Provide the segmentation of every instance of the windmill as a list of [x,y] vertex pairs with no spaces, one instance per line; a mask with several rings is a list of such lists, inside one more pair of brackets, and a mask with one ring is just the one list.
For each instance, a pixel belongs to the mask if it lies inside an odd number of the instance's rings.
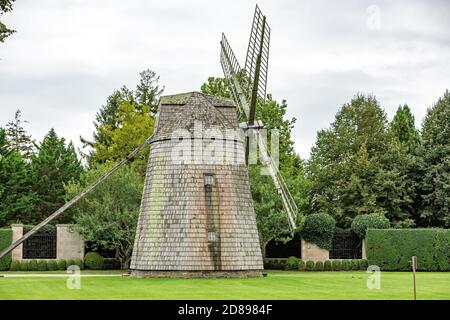
[[247,120],[239,126],[247,133],[246,142],[246,160],[248,165],[252,139],[256,140],[263,163],[267,166],[268,171],[272,179],[276,189],[281,198],[291,232],[293,234],[297,226],[297,206],[276,164],[271,155],[269,155],[267,144],[261,132],[264,127],[263,123],[259,120],[255,119],[256,107],[259,99],[265,102],[267,80],[270,37],[270,28],[265,17],[257,5],[256,5],[244,67],[242,69],[224,33],[220,42],[221,48],[220,60],[225,77],[229,83],[233,98],[238,107],[240,115]]

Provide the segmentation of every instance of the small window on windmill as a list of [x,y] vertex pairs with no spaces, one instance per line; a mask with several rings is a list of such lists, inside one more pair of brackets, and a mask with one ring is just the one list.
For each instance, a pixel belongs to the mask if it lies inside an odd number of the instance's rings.
[[211,174],[205,174],[204,179],[205,186],[213,186],[214,184],[214,176]]
[[212,242],[216,241],[216,232],[214,231],[208,231],[208,241]]

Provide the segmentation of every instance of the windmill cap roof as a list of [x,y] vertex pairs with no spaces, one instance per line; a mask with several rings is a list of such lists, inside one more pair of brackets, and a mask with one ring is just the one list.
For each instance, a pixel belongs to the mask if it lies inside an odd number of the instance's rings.
[[160,105],[186,105],[189,99],[192,95],[201,95],[207,99],[208,99],[211,104],[217,107],[235,107],[235,103],[231,98],[219,97],[210,95],[195,91],[191,92],[183,93],[180,94],[168,95],[161,96],[159,102]]

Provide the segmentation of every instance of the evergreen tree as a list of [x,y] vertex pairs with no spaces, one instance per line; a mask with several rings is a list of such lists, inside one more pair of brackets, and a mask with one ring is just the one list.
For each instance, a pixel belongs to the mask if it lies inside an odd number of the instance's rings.
[[73,144],[69,143],[66,147],[64,138],[59,138],[52,128],[44,138],[40,146],[37,154],[32,159],[33,188],[37,197],[33,216],[30,223],[36,223],[41,221],[57,209],[64,204],[64,198],[65,194],[64,185],[70,182],[78,181],[82,170],[80,162],[77,157]]
[[11,223],[20,222],[26,222],[32,210],[34,198],[34,194],[31,190],[31,184],[29,164],[25,162],[22,158],[8,143],[5,130],[0,127],[0,227],[6,226]]
[[429,109],[423,123],[422,132],[423,147],[421,151],[423,170],[423,174],[421,182],[421,191],[422,205],[419,218],[421,225],[450,228],[450,94],[448,89],[433,107]]
[[153,70],[148,69],[140,72],[140,81],[136,88],[135,95],[136,102],[142,111],[144,107],[148,107],[151,114],[154,115],[157,113],[158,103],[158,98],[162,93],[165,87],[160,88],[158,84],[160,79]]
[[312,149],[311,156],[308,165],[308,174],[311,180],[311,212],[326,212],[334,216],[339,227],[348,228],[356,215],[377,212],[384,213],[395,224],[403,224],[411,225],[410,217],[405,209],[412,205],[411,191],[406,174],[396,165],[405,161],[399,145],[392,136],[387,126],[387,118],[385,113],[380,107],[375,97],[358,94],[349,104],[345,104],[336,115],[335,120],[329,129],[319,131],[316,144]]
[[31,137],[26,131],[22,125],[29,122],[21,119],[21,111],[17,110],[15,114],[14,120],[7,123],[6,128],[6,133],[10,144],[14,151],[21,154],[25,159],[30,159],[34,152],[34,141],[32,141]]
[[406,152],[411,154],[415,152],[420,143],[420,135],[418,131],[415,126],[414,116],[413,116],[409,107],[405,103],[405,105],[399,107],[390,125],[392,131],[395,137],[402,146]]

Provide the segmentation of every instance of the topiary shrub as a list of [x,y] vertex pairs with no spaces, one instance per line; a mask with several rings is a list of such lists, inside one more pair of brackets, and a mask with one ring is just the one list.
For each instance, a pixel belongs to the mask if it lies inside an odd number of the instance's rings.
[[332,270],[335,271],[340,271],[341,269],[341,260],[332,260]]
[[28,271],[38,271],[38,261],[36,260],[30,260],[28,263]]
[[389,218],[388,220],[382,213],[373,213],[371,214],[365,214],[356,216],[353,220],[351,227],[352,231],[354,232],[362,239],[366,237],[366,232],[368,228],[375,229],[388,229],[390,226]]
[[305,271],[305,268],[306,266],[304,261],[299,261],[298,268],[299,271]]
[[305,267],[306,271],[313,271],[314,269],[315,264],[314,261],[308,260],[306,263]]
[[324,263],[321,261],[317,261],[315,264],[314,270],[317,271],[323,271],[324,269]]
[[369,261],[365,259],[361,259],[357,262],[359,262],[359,269],[362,270],[367,270],[368,266],[369,266],[368,262]]
[[358,259],[354,259],[350,261],[351,266],[351,270],[360,270],[359,261]]
[[285,270],[297,270],[299,265],[298,258],[294,256],[290,256],[286,261],[285,266]]
[[342,270],[345,271],[349,271],[351,267],[350,261],[348,260],[343,260],[342,263]]
[[20,261],[20,265],[19,270],[22,271],[28,271],[28,262],[26,261],[22,261],[24,260]]
[[49,271],[53,271],[58,270],[58,264],[56,260],[51,260],[47,261],[47,268]]
[[[0,251],[4,249],[10,245],[11,244],[12,236],[12,231],[9,227],[4,229],[0,229]],[[11,257],[11,253],[8,253],[6,256],[0,259],[0,271],[2,271],[10,269],[12,262]]]
[[325,213],[320,213],[316,214],[313,214],[306,216],[303,228],[301,232],[301,236],[305,241],[313,243],[322,248],[327,250],[331,250],[333,236],[334,234],[336,222],[333,217]]
[[37,264],[38,268],[38,271],[47,271],[47,261],[45,260],[39,260]]
[[20,267],[21,265],[19,261],[12,261],[11,263],[10,270],[13,271],[20,271]]
[[86,267],[87,268],[93,270],[101,270],[103,267],[103,259],[101,255],[95,252],[90,252],[85,255],[84,263]]
[[331,271],[332,269],[332,262],[330,260],[326,260],[324,263],[324,270],[327,271]]
[[67,264],[65,260],[58,260],[57,262],[58,270],[66,270],[67,268]]

